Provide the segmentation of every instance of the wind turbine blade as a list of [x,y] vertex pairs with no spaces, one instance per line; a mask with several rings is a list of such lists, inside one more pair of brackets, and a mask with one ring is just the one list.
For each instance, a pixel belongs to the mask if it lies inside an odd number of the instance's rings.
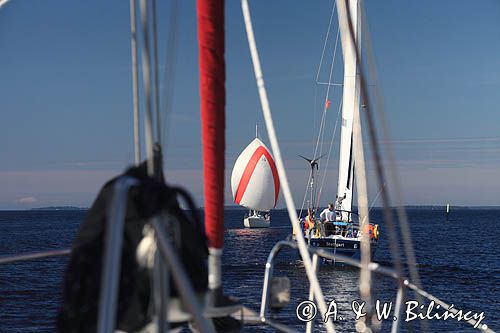
[[301,155],[297,155],[310,163],[314,160],[312,160],[307,158]]
[[314,159],[313,161],[317,161],[327,155],[326,153],[324,154],[319,157]]

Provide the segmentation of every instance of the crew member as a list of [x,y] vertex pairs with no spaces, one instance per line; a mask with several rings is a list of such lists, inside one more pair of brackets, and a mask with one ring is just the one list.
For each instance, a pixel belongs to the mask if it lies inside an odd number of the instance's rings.
[[333,203],[329,203],[327,208],[324,209],[320,214],[320,220],[323,221],[323,226],[324,232],[322,233],[326,236],[330,236],[329,235],[335,232],[335,228],[333,224],[335,220],[335,216],[334,205]]
[[328,208],[325,208],[320,214],[320,220],[322,221],[331,222],[335,221],[334,203],[329,203],[328,206]]

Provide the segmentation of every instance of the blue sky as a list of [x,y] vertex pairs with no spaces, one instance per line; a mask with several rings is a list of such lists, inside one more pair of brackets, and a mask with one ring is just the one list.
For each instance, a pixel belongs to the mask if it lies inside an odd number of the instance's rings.
[[[128,1],[111,1],[13,0],[0,10],[0,198],[0,210],[53,205],[89,206],[102,183],[133,161],[131,78]],[[500,205],[500,115],[498,111],[500,83],[500,5],[496,0],[470,1],[411,1],[365,0],[368,22],[403,192],[405,204]],[[314,83],[333,1],[297,1],[291,2],[255,0],[250,2],[256,37],[276,127],[296,203],[300,206],[308,172],[298,154],[311,155],[313,137],[325,90]],[[167,179],[188,188],[202,206],[202,186],[196,18],[195,1],[179,1],[176,68],[171,119],[165,150]],[[226,175],[226,204],[230,204],[229,177],[232,166],[239,153],[253,138],[255,121],[263,123],[239,1],[226,2],[227,120]],[[159,1],[160,64],[164,64],[169,2]],[[323,193],[326,203],[335,193],[338,148],[334,148]],[[341,90],[335,90],[329,110],[326,139],[329,143]],[[374,197],[377,190],[369,162],[370,192]],[[324,66],[328,67],[333,47],[330,39]],[[333,81],[341,83],[340,71],[335,70]],[[327,71],[321,71],[321,78],[327,78]]]

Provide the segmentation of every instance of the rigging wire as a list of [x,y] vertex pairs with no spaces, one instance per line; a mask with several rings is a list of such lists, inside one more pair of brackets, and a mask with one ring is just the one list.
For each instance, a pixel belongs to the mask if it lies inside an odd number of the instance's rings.
[[[331,85],[328,85],[326,95],[323,106],[323,113],[317,140],[313,158],[317,157],[316,156],[321,138],[321,135],[324,130],[324,128],[326,120],[326,115],[328,107],[327,108],[327,103],[329,96],[330,89]],[[338,43],[340,28],[337,28],[337,33],[335,45],[334,52],[331,65],[330,68],[329,79],[329,83],[333,82],[332,81],[333,71],[335,62]]]
[[339,104],[339,107],[337,115],[331,140],[327,157],[325,164],[323,176],[320,188],[319,187],[316,203],[315,202],[316,209],[318,209],[323,187],[324,185],[328,169],[328,166],[332,150],[335,137],[336,131],[338,127],[338,122],[342,108],[342,100]]
[[[354,51],[355,53],[356,62],[359,72],[360,90],[362,101],[367,105],[364,113],[367,121],[370,145],[373,152],[373,156],[375,163],[375,167],[376,173],[380,186],[385,183],[385,174],[382,166],[382,162],[380,152],[378,145],[377,134],[375,127],[374,119],[372,113],[372,105],[368,94],[366,78],[363,64],[360,59],[360,51],[356,47]],[[400,277],[402,274],[402,266],[398,243],[398,237],[390,206],[389,195],[383,186],[381,194],[384,205],[384,220],[387,223],[389,243],[396,272]],[[353,24],[350,18],[351,17],[349,5],[347,4],[347,0],[345,0],[344,4],[348,20],[349,37],[355,46],[355,38]],[[336,0],[340,2],[341,0]]]
[[[330,33],[332,23],[336,7],[336,3],[337,2],[333,1],[333,4],[330,17],[328,26],[323,45],[323,47],[318,68],[315,82],[317,83],[318,82],[324,57],[325,52]],[[316,128],[316,118],[317,98],[317,92],[318,88],[316,83],[314,91],[315,89],[313,120],[313,129]],[[312,142],[312,146],[314,147],[315,143],[315,137],[314,132],[313,130],[312,137],[313,135]],[[314,159],[315,155],[313,155]],[[314,152],[314,148],[313,149]]]
[[[337,50],[340,31],[338,27],[337,31],[333,55],[329,75],[329,83],[323,106],[323,110],[318,136],[316,140],[313,139],[313,146],[315,147],[313,150],[313,160],[317,156],[319,144],[323,140],[326,123],[327,104],[329,100],[329,96]],[[315,93],[315,105],[314,109],[316,109],[317,101],[317,84],[319,80],[319,76],[324,58],[325,52],[331,29],[334,15],[336,10],[336,2],[334,1],[327,31],[324,42],[321,56],[316,78]],[[309,186],[312,177],[310,173],[306,188],[299,216],[301,217],[304,207],[307,195],[309,191],[313,191]],[[316,208],[315,202],[310,203],[312,209]],[[322,154],[323,143],[321,143],[320,153],[318,156]],[[316,202],[319,202],[315,192],[312,198],[316,198]],[[321,162],[318,160],[318,167]]]
[[313,131],[311,131],[311,137],[312,135],[311,144],[311,149],[313,153],[314,151],[315,144],[316,142],[316,134],[314,130],[315,130],[316,126],[316,111],[318,107],[317,108],[318,90],[318,85],[316,84],[314,84],[314,99],[313,118]]
[[[289,185],[275,130],[268,100],[255,41],[251,19],[247,0],[242,0],[241,2],[249,46],[257,84],[260,100],[268,134],[280,179],[281,186],[286,203],[289,216],[296,238],[300,254],[303,261],[310,284],[320,311],[324,317],[326,314],[327,308],[323,293],[315,271],[312,266],[311,258],[300,226],[295,206]],[[327,319],[324,326],[329,333],[335,332],[333,321]]]
[[332,23],[336,7],[336,3],[337,2],[333,1],[333,5],[330,18],[328,27],[324,42],[323,48],[321,56],[319,65],[318,66],[317,74],[316,78],[316,82],[318,82],[321,69],[324,56],[326,48],[327,42],[328,41]]
[[134,161],[136,165],[139,165],[141,158],[140,131],[139,99],[138,67],[137,58],[138,58],[137,43],[137,31],[136,8],[136,0],[130,0],[130,15],[131,49],[132,71],[132,78],[133,100],[133,112],[134,134]]
[[160,113],[160,108],[159,85],[159,78],[158,55],[158,44],[157,23],[157,19],[156,0],[152,0],[152,14],[153,46],[153,62],[154,84],[154,104],[156,116],[156,140],[159,144],[161,142]]
[[302,216],[302,214],[306,200],[307,195],[308,193],[308,189],[310,184],[311,178],[311,173],[309,173],[309,177],[307,183],[306,182],[306,187],[304,191],[304,195],[301,208],[299,214],[299,220]]
[[[323,148],[323,138],[326,125],[326,118],[328,107],[330,91],[331,86],[328,85],[323,107],[323,111],[320,128],[318,134],[315,151],[314,150],[313,158],[316,158],[316,156],[321,156]],[[340,27],[338,27],[337,32],[334,50],[332,61],[330,68],[329,79],[329,83],[333,82],[332,81],[333,71],[336,58],[339,37],[340,31]],[[317,155],[318,149],[321,141],[321,146],[319,155]],[[311,201],[311,207],[314,208],[315,203]],[[318,191],[312,188],[311,187],[311,191]],[[320,164],[320,162],[318,159],[318,168]],[[312,196],[315,197],[316,193]]]
[[[369,214],[374,207],[374,205],[376,201],[380,195],[380,194],[382,190],[381,187],[374,198],[373,198],[371,203],[369,207]],[[386,186],[385,185],[385,183],[384,183],[382,187]]]
[[56,250],[51,250],[32,253],[28,253],[16,255],[8,256],[4,257],[4,256],[0,257],[0,265],[5,264],[22,261],[26,261],[38,259],[51,257],[58,256],[63,256],[71,254],[71,249],[70,248],[66,249]]
[[168,138],[171,120],[172,112],[173,99],[174,83],[176,71],[177,47],[178,16],[179,12],[178,0],[171,0],[170,4],[168,33],[166,45],[166,53],[163,77],[164,76],[164,97],[162,105],[163,116],[162,133],[161,141],[167,151]]
[[[355,104],[354,107],[351,142],[354,155],[354,176],[357,180],[356,184],[358,203],[360,229],[362,233],[360,246],[361,258],[361,266],[359,282],[359,289],[361,298],[367,306],[367,316],[357,319],[356,332],[372,332],[370,327],[373,315],[373,308],[371,300],[371,273],[369,266],[371,261],[370,238],[368,232],[365,226],[369,224],[368,203],[365,162],[364,154],[359,106]],[[359,69],[355,73],[357,79],[355,82],[355,89],[356,103],[359,103],[359,89],[363,95],[366,94],[363,73],[360,66],[361,60],[361,46],[360,35],[361,31],[359,15],[359,8],[361,3],[357,1],[337,0],[338,4],[339,27],[342,29],[342,39],[343,53],[345,57],[354,60],[354,65]],[[401,274],[400,269],[397,274]]]
[[[367,326],[366,332],[371,332],[370,328],[372,320],[374,317],[371,290],[371,282],[372,284],[371,272],[368,267],[371,261],[371,248],[369,231],[366,227],[370,222],[369,218],[368,201],[367,184],[362,132],[360,120],[360,108],[354,108],[353,127],[354,160],[354,175],[357,180],[356,185],[358,202],[359,224],[362,234],[360,248],[361,266],[359,284],[360,297],[367,305],[367,312],[372,317],[362,317],[358,323],[362,323]],[[359,20],[356,22],[359,24]]]
[[[368,29],[364,37],[364,42],[366,49],[368,68],[372,82],[376,83],[374,87],[375,106],[378,113],[382,129],[382,133],[384,140],[387,144],[387,151],[389,167],[389,177],[393,185],[393,189],[395,193],[394,199],[405,251],[410,277],[417,287],[421,288],[421,282],[416,262],[412,239],[406,212],[402,204],[402,194],[400,189],[399,178],[397,174],[395,163],[395,159],[390,139],[390,134],[384,110],[384,105],[378,82],[378,77],[375,65],[371,40]],[[384,206],[389,200],[384,198],[386,193],[385,187],[382,187],[382,194]],[[367,20],[364,11],[361,11],[361,17],[365,26]],[[421,325],[427,326],[426,321],[420,321]],[[376,144],[376,138],[373,138],[372,143]],[[365,113],[370,116],[369,112]],[[386,184],[383,180],[381,183]],[[421,299],[416,300],[420,302]]]

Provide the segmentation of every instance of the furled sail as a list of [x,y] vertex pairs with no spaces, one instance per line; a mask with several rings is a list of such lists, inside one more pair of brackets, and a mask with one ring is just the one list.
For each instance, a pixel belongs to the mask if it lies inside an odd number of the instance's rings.
[[[350,36],[348,22],[348,21],[339,15],[339,24],[341,32],[341,39],[344,62],[344,81],[342,109],[342,119],[340,149],[339,172],[336,208],[347,211],[351,211],[352,207],[354,176],[353,126],[353,117],[355,109],[359,109],[360,103],[360,98],[359,75],[357,71],[356,54],[355,46]],[[360,47],[360,23],[358,20],[358,1],[349,1],[349,10],[356,40],[357,47]],[[345,211],[342,215],[342,220],[347,220],[349,215]]]
[[238,204],[253,210],[263,211],[267,211],[275,207],[278,199],[280,185],[278,174],[275,163],[269,151],[260,139],[256,138],[242,151],[235,163],[231,177],[231,185],[234,202]]
[[224,54],[225,50],[224,27],[224,0],[197,0],[198,31],[198,48],[199,52],[201,125],[203,154],[205,225],[209,248],[214,249],[222,249],[223,245],[224,229],[224,174],[225,166],[224,162],[225,140],[225,61]]

